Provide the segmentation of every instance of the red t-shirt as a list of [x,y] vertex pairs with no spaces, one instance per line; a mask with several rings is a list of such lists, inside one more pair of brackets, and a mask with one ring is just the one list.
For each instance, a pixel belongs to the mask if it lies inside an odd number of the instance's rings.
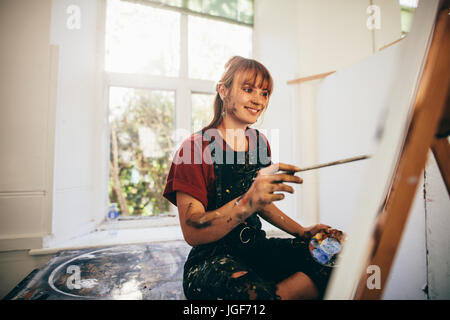
[[[208,204],[214,201],[215,195],[214,165],[209,146],[213,139],[225,151],[232,151],[231,147],[223,140],[216,129],[211,129],[207,131],[208,135],[204,136],[200,133],[195,133],[183,141],[180,147],[176,153],[172,162],[163,196],[176,206],[176,191],[181,191],[190,195],[200,201],[208,211]],[[256,129],[251,128],[247,128],[246,133],[248,140],[249,151],[257,147],[257,138]],[[269,158],[271,154],[270,147],[267,139],[262,133],[258,131],[259,134],[264,140],[268,148]],[[213,138],[210,141],[209,137]]]

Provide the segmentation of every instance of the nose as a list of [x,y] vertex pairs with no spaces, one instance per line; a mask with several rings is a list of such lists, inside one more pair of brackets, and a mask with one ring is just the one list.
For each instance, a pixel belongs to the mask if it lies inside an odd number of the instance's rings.
[[265,106],[267,99],[267,97],[263,96],[262,93],[257,90],[255,90],[252,96],[251,102],[256,106],[260,106],[261,107]]

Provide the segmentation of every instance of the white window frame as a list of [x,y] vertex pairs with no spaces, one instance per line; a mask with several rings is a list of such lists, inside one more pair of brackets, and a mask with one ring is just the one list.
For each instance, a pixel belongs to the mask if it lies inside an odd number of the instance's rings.
[[[110,125],[108,120],[109,110],[109,91],[111,87],[121,87],[152,90],[166,90],[175,92],[175,129],[182,129],[188,132],[192,131],[191,123],[192,111],[191,98],[193,93],[210,94],[214,95],[216,92],[216,82],[211,80],[204,80],[189,78],[188,53],[188,14],[180,11],[180,61],[179,76],[175,77],[134,74],[111,72],[106,71],[104,67],[105,47],[106,25],[106,12],[107,0],[102,0],[103,4],[101,9],[102,22],[101,20],[102,29],[99,33],[101,38],[101,47],[99,59],[102,67],[104,96],[102,105],[105,116],[107,131],[105,144],[107,145],[104,161],[105,165],[109,168]],[[170,211],[161,216],[149,217],[140,217],[135,220],[123,221],[119,221],[119,228],[148,227],[158,227],[175,225],[179,224],[176,207],[171,204]],[[108,191],[109,183],[109,169],[105,178],[104,186]],[[107,223],[100,226],[99,229],[107,229],[111,226]],[[108,209],[107,207],[105,210],[105,217]],[[109,203],[109,195],[106,195]]]

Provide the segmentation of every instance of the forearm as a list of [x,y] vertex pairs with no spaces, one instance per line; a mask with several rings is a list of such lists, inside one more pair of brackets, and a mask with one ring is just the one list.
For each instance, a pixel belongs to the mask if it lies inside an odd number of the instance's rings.
[[201,214],[191,213],[188,207],[186,214],[186,223],[185,238],[189,238],[189,244],[196,245],[213,242],[221,239],[237,226],[245,221],[253,212],[246,199],[243,199],[236,204],[236,198],[223,206],[215,210],[205,212]]
[[305,228],[297,222],[285,214],[277,207],[272,203],[267,205],[260,211],[260,215],[263,219],[282,230],[296,237],[303,237],[304,235]]

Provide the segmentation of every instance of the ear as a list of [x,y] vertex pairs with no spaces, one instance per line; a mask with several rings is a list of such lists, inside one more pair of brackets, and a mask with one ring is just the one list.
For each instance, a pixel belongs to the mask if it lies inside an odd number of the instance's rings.
[[221,82],[220,81],[217,85],[216,89],[219,94],[220,98],[223,100],[228,95],[228,91],[229,91],[227,87]]

